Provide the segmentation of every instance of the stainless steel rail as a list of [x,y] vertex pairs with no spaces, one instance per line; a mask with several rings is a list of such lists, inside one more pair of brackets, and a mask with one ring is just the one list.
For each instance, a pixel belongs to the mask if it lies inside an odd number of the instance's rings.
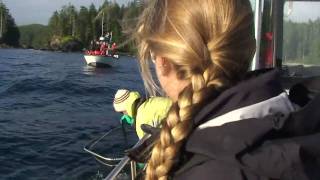
[[[130,162],[130,158],[127,156],[125,156],[115,168],[109,173],[107,177],[102,180],[114,180],[121,171],[126,165],[127,164]],[[133,148],[137,147],[143,143],[148,139],[150,135],[144,135],[144,137],[137,142],[133,147]],[[135,163],[132,163],[131,165],[131,169],[135,168],[134,169],[134,172],[131,172],[132,177],[133,179],[136,175],[136,170]],[[135,167],[132,167],[133,166]]]

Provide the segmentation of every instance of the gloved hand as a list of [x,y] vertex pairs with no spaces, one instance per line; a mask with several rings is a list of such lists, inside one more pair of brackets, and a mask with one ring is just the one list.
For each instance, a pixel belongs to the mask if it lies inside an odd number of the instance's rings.
[[141,129],[146,133],[145,137],[148,134],[152,135],[147,139],[140,145],[137,147],[129,149],[125,152],[127,156],[128,156],[133,160],[140,163],[146,163],[148,160],[151,154],[151,152],[156,140],[158,139],[160,132],[160,128],[156,128],[146,124],[142,124],[144,125],[141,125]]
[[160,128],[158,128],[151,126],[147,124],[143,124],[142,123],[141,128],[146,134],[150,134],[151,136],[155,136],[159,134],[160,132]]
[[120,124],[125,123],[132,126],[134,123],[134,119],[132,118],[128,115],[123,115],[120,120]]

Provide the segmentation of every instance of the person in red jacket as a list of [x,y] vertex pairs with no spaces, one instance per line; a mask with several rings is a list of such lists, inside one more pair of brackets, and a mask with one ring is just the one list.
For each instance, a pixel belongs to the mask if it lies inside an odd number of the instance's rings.
[[112,56],[114,56],[116,52],[117,46],[118,45],[114,42],[112,45],[111,49],[112,53]]
[[100,47],[100,55],[106,55],[106,53],[107,47],[106,42],[102,42],[101,46]]

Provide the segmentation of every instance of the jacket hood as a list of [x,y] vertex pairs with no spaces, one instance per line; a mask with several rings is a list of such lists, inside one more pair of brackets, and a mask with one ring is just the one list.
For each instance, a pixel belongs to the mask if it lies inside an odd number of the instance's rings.
[[276,96],[282,93],[283,91],[279,77],[280,75],[278,70],[263,70],[250,72],[245,76],[245,79],[236,85],[226,90],[221,94],[213,100],[206,105],[197,115],[194,119],[194,126],[197,126],[205,121],[222,115],[230,111],[237,109],[257,103],[268,99]]
[[[297,110],[281,87],[279,71],[272,70],[264,73],[259,73],[255,72],[248,74],[248,78],[236,85],[226,90],[203,108],[194,119],[194,130],[190,135],[185,145],[184,150],[189,153],[198,155],[224,162],[266,177],[286,179],[290,176],[297,176],[293,179],[304,179],[304,174],[296,174],[305,170],[305,163],[301,158],[302,156],[309,157],[305,147],[318,148],[307,143],[314,141],[315,136],[311,135],[317,130],[311,127],[306,128],[301,119],[291,120],[298,116],[292,115]],[[304,114],[315,106],[308,105],[296,113]],[[320,120],[320,113],[312,111],[314,116],[319,118],[315,120],[314,125]],[[303,138],[299,136],[307,135]]]

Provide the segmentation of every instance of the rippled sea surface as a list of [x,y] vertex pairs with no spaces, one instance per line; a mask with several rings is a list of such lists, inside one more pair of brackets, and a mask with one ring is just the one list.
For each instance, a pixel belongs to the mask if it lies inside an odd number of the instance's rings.
[[62,53],[31,50],[0,49],[0,179],[94,179],[100,166],[89,154],[84,151],[83,147],[93,139],[101,135],[110,129],[119,125],[119,114],[114,112],[112,106],[113,94],[120,88],[125,88],[142,92],[143,88],[136,61],[129,57],[121,57],[114,67],[102,69],[91,68],[86,65],[82,55],[78,53]]

